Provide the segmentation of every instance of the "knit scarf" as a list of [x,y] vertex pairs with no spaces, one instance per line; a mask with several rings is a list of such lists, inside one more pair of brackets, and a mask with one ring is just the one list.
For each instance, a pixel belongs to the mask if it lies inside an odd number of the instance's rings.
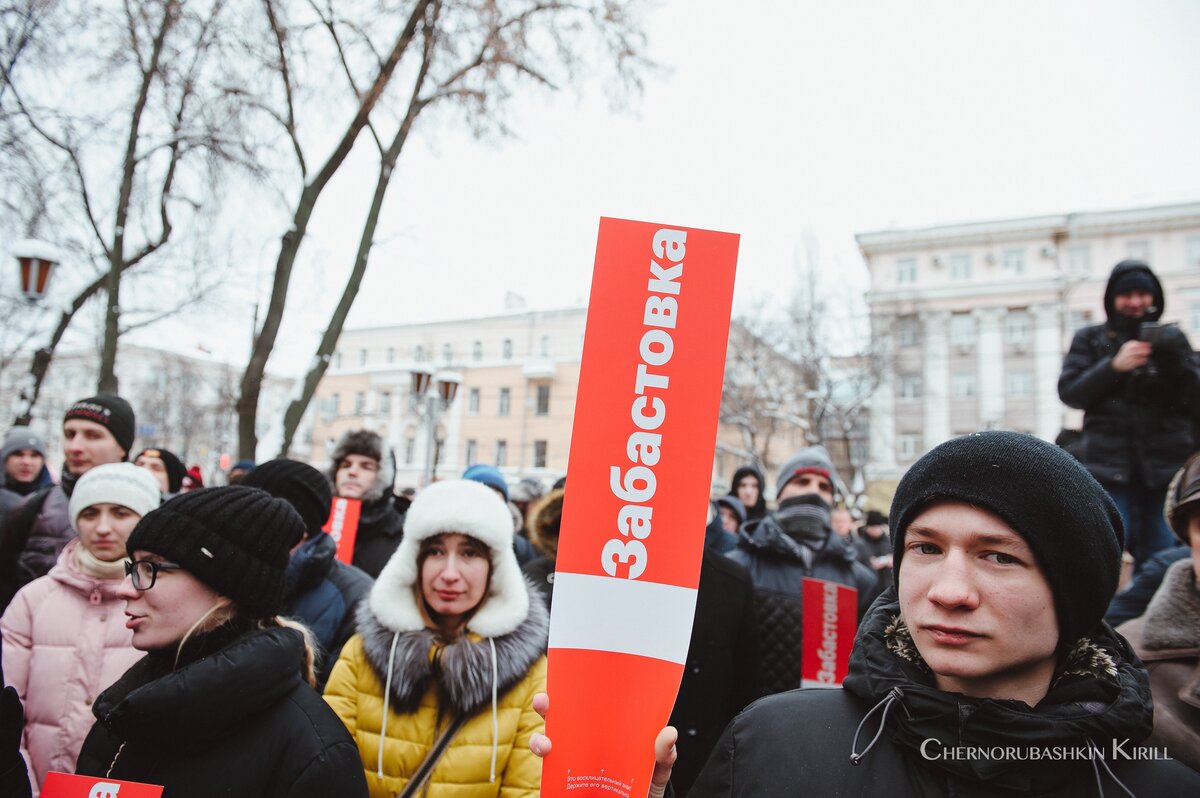
[[815,551],[821,549],[827,540],[830,527],[831,508],[820,496],[813,494],[785,498],[780,504],[776,512],[776,518],[784,532],[795,541]]
[[91,578],[99,580],[114,581],[123,579],[125,575],[124,570],[124,558],[111,562],[100,560],[90,553],[81,540],[75,548],[75,562],[83,573]]

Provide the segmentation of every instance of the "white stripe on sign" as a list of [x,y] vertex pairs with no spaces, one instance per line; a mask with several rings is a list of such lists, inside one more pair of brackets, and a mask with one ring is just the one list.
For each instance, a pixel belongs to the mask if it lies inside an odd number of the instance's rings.
[[686,660],[695,608],[697,590],[673,585],[557,571],[555,575],[549,648],[594,650],[636,655],[683,664]]

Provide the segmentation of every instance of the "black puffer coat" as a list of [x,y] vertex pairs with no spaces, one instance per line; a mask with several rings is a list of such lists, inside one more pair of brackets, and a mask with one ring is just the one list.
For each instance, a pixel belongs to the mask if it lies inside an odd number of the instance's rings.
[[759,668],[755,681],[762,696],[798,687],[800,683],[802,622],[802,578],[811,577],[850,586],[858,590],[859,616],[863,615],[875,594],[876,574],[858,561],[856,549],[830,529],[826,529],[825,545],[815,553],[790,538],[772,514],[756,522],[747,522],[739,532],[737,548],[726,555],[749,571],[754,587],[758,635]]
[[78,762],[77,773],[166,786],[163,798],[324,798],[328,796],[366,797],[367,791],[357,747],[339,719],[317,693],[301,680],[302,637],[291,628],[250,632],[209,655],[156,678],[156,654],[143,658],[98,698],[92,710],[99,720],[85,741]]
[[[1131,756],[1150,732],[1151,708],[1147,675],[1125,641],[1106,627],[1072,651],[1070,675],[1060,676],[1045,699],[1032,709],[1020,701],[974,699],[936,689],[898,617],[896,595],[891,589],[874,604],[857,637],[844,689],[803,689],[758,700],[730,724],[690,794],[690,798],[791,798],[796,795],[978,798],[1028,795],[1059,798],[1131,795],[1142,797],[1200,795],[1200,775],[1175,761],[1129,760],[1114,752],[1114,745]],[[1105,752],[1105,761],[1085,757],[1032,760],[1032,750],[1087,751],[1089,740]],[[1016,748],[1016,755],[945,757],[943,751],[961,746],[979,749]],[[859,765],[852,764],[851,753],[860,755]]]
[[[1163,327],[1148,365],[1127,373],[1114,372],[1111,363],[1123,344],[1138,337],[1139,321],[1157,321],[1162,315],[1164,300],[1161,286],[1151,270],[1140,261],[1124,261],[1112,270],[1104,298],[1107,322],[1077,331],[1064,361],[1058,384],[1059,397],[1068,406],[1084,410],[1083,436],[1077,456],[1100,483],[1111,486],[1140,485],[1155,489],[1165,487],[1178,468],[1197,447],[1195,418],[1200,417],[1200,365],[1186,337],[1175,327]],[[1140,320],[1127,319],[1114,311],[1112,287],[1121,276],[1135,270],[1145,272],[1154,284],[1155,309]]]

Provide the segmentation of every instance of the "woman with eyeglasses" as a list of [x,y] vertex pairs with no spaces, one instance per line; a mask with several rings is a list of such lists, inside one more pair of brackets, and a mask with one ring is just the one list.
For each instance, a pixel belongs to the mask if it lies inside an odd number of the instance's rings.
[[176,497],[142,519],[129,537],[125,579],[118,591],[134,647],[148,653],[96,699],[92,709],[97,720],[79,753],[77,773],[164,786],[169,798],[306,798],[310,796],[366,796],[366,788],[357,749],[341,722],[314,690],[313,649],[303,626],[278,617],[289,551],[303,539],[304,522],[289,504],[253,487],[224,487],[198,490]]
[[127,539],[140,518],[160,504],[158,484],[150,473],[126,462],[95,466],[78,480],[69,499],[69,516],[78,536],[66,546],[51,571],[21,588],[0,621],[3,638],[3,670],[8,683],[15,688],[26,709],[21,748],[29,767],[35,796],[49,771],[73,772],[80,748],[92,725],[91,705],[97,696],[143,655],[133,647],[117,592],[123,578]]

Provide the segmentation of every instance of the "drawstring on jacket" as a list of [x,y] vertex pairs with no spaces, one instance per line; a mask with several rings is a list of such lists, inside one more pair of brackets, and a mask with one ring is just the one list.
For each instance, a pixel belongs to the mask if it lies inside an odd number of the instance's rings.
[[1096,779],[1096,784],[1100,798],[1104,798],[1105,794],[1102,784],[1100,769],[1096,764],[1097,758],[1111,779],[1131,798],[1137,798],[1130,789],[1123,783],[1119,779],[1113,772],[1108,765],[1103,755],[1103,751],[1093,742],[1089,738],[1088,742],[1092,750],[1094,755],[1090,758]]
[[[903,693],[899,687],[893,687],[886,696],[867,712],[859,723],[853,739],[850,760],[852,765],[857,766],[876,744],[884,731],[887,716],[892,704],[903,698]],[[876,712],[880,707],[883,707],[880,723],[877,731],[871,741],[861,753],[856,753],[860,732],[870,716]]]
[[383,764],[384,746],[386,739],[390,692],[390,686],[393,674],[395,653],[399,637],[399,632],[394,633],[389,655],[388,666],[384,691],[384,700],[377,766],[377,776],[382,782],[383,776]]
[[495,783],[498,743],[498,662],[494,638],[488,637],[491,653],[492,675],[492,749],[489,781]]

